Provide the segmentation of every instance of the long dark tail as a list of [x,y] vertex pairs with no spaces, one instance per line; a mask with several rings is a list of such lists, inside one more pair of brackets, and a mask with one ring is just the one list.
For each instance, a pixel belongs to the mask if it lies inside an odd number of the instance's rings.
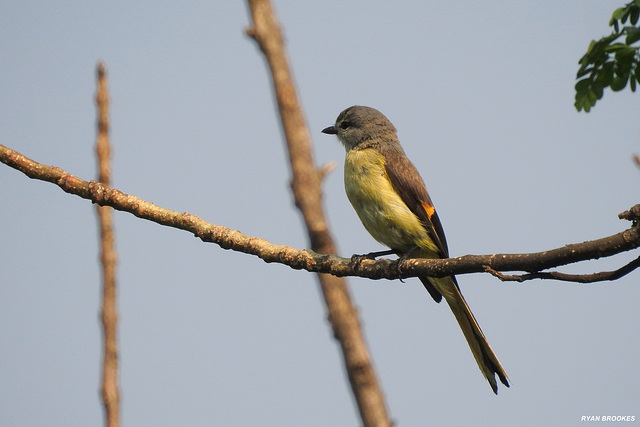
[[495,394],[497,394],[498,390],[497,382],[495,376],[496,373],[500,380],[505,386],[509,387],[508,378],[497,357],[491,348],[470,309],[462,295],[454,277],[434,278],[421,277],[420,279],[424,284],[431,295],[438,303],[441,298],[439,295],[444,296],[461,328],[476,361],[481,371],[489,383]]

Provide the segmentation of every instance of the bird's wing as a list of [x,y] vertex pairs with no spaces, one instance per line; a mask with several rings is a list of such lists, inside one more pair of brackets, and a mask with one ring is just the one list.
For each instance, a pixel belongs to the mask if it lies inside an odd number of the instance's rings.
[[380,151],[385,158],[385,169],[394,188],[408,208],[421,220],[429,236],[435,244],[439,251],[438,255],[442,258],[448,258],[448,248],[443,228],[427,191],[424,183],[417,170],[413,164],[402,151],[391,148],[387,148],[383,146]]

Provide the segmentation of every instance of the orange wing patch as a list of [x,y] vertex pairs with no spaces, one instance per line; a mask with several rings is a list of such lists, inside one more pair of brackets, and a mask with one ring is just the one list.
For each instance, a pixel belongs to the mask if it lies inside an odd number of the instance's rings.
[[427,214],[428,217],[431,221],[432,216],[435,214],[435,210],[434,206],[431,205],[426,203],[427,202],[421,202],[421,204],[423,208]]

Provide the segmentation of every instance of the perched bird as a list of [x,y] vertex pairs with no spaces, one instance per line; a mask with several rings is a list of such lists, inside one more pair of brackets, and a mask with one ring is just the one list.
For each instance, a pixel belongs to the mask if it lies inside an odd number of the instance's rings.
[[[363,106],[352,106],[341,112],[333,125],[321,130],[326,134],[335,134],[346,150],[344,177],[346,194],[364,226],[374,239],[387,246],[398,255],[410,258],[448,258],[448,248],[442,226],[423,181],[415,166],[407,157],[398,140],[395,127],[382,113],[375,109]],[[507,375],[490,346],[460,291],[455,276],[441,278],[423,277],[419,278],[435,301],[439,303],[444,296],[462,330],[479,368],[496,394],[498,389],[495,373],[505,386],[509,386]]]

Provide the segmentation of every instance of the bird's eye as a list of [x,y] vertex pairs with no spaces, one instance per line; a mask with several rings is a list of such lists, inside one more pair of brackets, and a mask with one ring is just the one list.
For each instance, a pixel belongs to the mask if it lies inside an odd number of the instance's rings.
[[344,130],[350,127],[351,125],[351,123],[347,121],[342,121],[344,122],[340,123],[340,128]]

